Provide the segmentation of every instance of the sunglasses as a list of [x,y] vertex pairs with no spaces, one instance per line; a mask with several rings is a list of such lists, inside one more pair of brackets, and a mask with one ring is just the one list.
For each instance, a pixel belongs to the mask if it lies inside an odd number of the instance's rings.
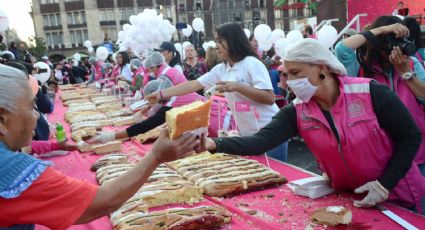
[[46,69],[37,69],[37,74],[46,73],[49,71]]

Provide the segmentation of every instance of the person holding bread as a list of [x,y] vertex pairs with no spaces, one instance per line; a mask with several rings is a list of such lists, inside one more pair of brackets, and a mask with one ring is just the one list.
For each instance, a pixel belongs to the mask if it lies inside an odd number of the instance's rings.
[[422,139],[421,132],[409,112],[396,94],[386,87],[369,78],[347,77],[345,68],[330,51],[314,39],[304,39],[288,48],[283,58],[288,78],[287,83],[297,97],[292,103],[281,109],[269,124],[251,136],[213,139],[207,139],[205,148],[211,151],[240,155],[256,155],[273,148],[292,137],[300,135],[316,158],[323,171],[329,177],[332,187],[338,190],[346,190],[365,195],[363,199],[354,201],[356,207],[369,207],[388,200],[395,201],[408,208],[415,208],[420,213],[424,214],[425,180],[416,164],[412,163],[418,151]]
[[[194,92],[183,95],[171,97],[166,100],[162,100],[152,106],[148,112],[148,118],[142,122],[132,125],[124,130],[116,132],[103,132],[87,141],[90,143],[106,143],[118,139],[124,139],[138,135],[149,131],[161,125],[165,122],[165,115],[168,110],[185,105],[189,104],[196,101],[206,101],[206,98]],[[143,91],[143,95],[149,95],[160,90],[171,88],[172,86],[181,84],[187,81],[184,75],[177,70],[171,67],[166,64],[163,55],[158,52],[153,52],[144,60],[144,67],[155,76],[155,80],[146,81]],[[229,129],[234,123],[232,117],[232,113],[228,110],[226,106],[219,106],[214,100],[211,105],[210,118],[210,122],[208,128],[208,136],[217,137],[218,130],[223,129]]]
[[[217,45],[216,49],[219,56],[223,62],[217,65],[207,73],[195,80],[184,82],[173,87],[155,92],[145,97],[151,104],[155,104],[162,100],[199,91],[203,89],[208,89],[212,87],[216,87],[216,91],[223,93],[226,99],[234,117],[237,125],[242,136],[252,135],[266,125],[279,110],[275,103],[275,97],[272,84],[266,67],[252,48],[243,30],[239,24],[233,23],[227,23],[220,26],[216,29],[216,41]],[[287,141],[269,152],[268,155],[283,161],[287,161]]]
[[186,134],[175,140],[169,140],[167,129],[162,130],[160,137],[154,144],[151,150],[130,170],[112,182],[101,186],[94,185],[87,182],[69,177],[54,169],[51,162],[37,159],[27,154],[18,152],[22,147],[30,145],[37,119],[39,115],[34,109],[35,105],[35,92],[31,89],[26,74],[20,70],[0,64],[0,201],[0,229],[34,229],[35,224],[46,226],[52,229],[64,230],[72,225],[86,223],[106,215],[117,209],[133,195],[137,192],[160,163],[171,161],[187,156],[200,148],[200,139],[192,134]]

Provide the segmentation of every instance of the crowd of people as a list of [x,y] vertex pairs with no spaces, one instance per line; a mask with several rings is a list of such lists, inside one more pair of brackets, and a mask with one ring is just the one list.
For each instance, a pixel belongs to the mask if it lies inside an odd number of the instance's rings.
[[[209,47],[202,58],[194,45],[186,45],[184,61],[172,42],[164,42],[155,50],[137,57],[130,52],[123,51],[103,62],[92,57],[82,62],[72,59],[69,64],[64,61],[52,64],[48,59],[41,60],[50,67],[44,69],[28,62],[15,59],[8,53],[2,55],[3,63],[0,67],[0,174],[0,219],[0,227],[9,227],[21,224],[25,227],[40,223],[55,229],[64,229],[73,224],[86,223],[109,213],[117,208],[140,187],[159,164],[205,150],[240,155],[252,155],[263,154],[286,162],[288,141],[297,136],[302,137],[316,158],[324,177],[328,177],[334,189],[365,194],[364,199],[353,201],[356,207],[369,207],[388,200],[425,215],[425,51],[420,39],[420,28],[417,21],[409,17],[381,16],[360,32],[350,29],[336,45],[334,54],[316,39],[310,26],[304,30],[305,39],[288,46],[284,55],[276,54],[274,50],[260,51],[255,36],[247,37],[239,24],[227,23],[216,28],[216,47]],[[208,100],[204,92],[214,88],[217,95],[224,97],[228,104],[224,107],[214,101],[212,105],[208,135],[187,134],[176,140],[170,141],[164,129],[150,152],[131,170],[110,184],[100,187],[67,177],[52,168],[50,162],[39,160],[29,155],[15,153],[30,145],[35,151],[45,144],[57,149],[76,149],[72,144],[49,142],[50,130],[45,114],[54,112],[54,100],[58,85],[79,83],[91,84],[98,83],[104,87],[120,84],[133,95],[140,94],[150,103],[149,109],[142,111],[149,118],[120,131],[102,133],[88,141],[102,143],[134,136],[148,131],[164,123],[166,111],[199,100]],[[238,129],[240,137],[219,137],[220,130]],[[49,74],[49,80],[40,80],[42,74]],[[43,200],[39,197],[42,190]]]

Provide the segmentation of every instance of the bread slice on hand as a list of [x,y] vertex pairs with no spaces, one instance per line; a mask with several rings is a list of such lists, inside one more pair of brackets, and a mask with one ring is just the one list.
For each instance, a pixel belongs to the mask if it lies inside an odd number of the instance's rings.
[[341,224],[347,224],[351,223],[352,219],[352,214],[351,210],[341,206],[331,206],[324,208],[320,208],[314,211],[312,215],[311,214],[311,219],[314,223],[323,224],[331,226],[335,226]]
[[210,113],[211,105],[212,100],[206,102],[196,101],[190,104],[175,108],[172,109],[166,112],[166,122],[168,126],[171,140],[175,139],[181,136],[184,132],[190,131],[201,128],[207,128],[209,124]]

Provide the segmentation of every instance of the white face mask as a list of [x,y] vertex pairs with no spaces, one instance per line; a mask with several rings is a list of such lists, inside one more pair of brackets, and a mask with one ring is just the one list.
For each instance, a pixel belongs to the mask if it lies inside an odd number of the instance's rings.
[[[290,87],[294,92],[297,97],[304,102],[308,103],[312,97],[315,93],[318,87],[315,86],[310,83],[307,75],[307,77],[292,80],[288,80],[287,83],[288,87]],[[310,72],[309,76],[312,73]]]

